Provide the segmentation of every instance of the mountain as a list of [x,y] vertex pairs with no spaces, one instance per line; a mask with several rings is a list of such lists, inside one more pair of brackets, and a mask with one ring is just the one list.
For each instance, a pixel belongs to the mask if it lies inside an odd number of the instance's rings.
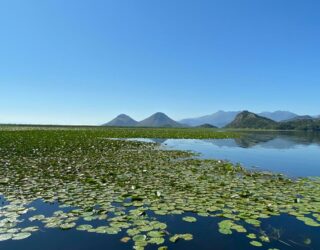
[[205,123],[207,124],[203,124],[196,127],[200,128],[218,128],[216,126],[209,124]]
[[292,119],[296,117],[298,117],[298,115],[294,113],[287,111],[276,111],[274,112],[266,112],[258,113],[259,116],[265,117],[278,122],[287,120]]
[[165,114],[160,112],[158,112],[141,121],[137,124],[137,126],[144,127],[182,127],[183,125],[177,122],[170,118]]
[[307,115],[303,115],[301,116],[297,116],[293,118],[286,120],[285,121],[287,122],[292,121],[307,120],[311,120],[315,119],[311,116]]
[[[240,112],[241,111],[218,111],[218,112],[208,115],[194,118],[190,118],[184,119],[179,121],[180,123],[189,125],[190,126],[199,126],[203,124],[210,124],[219,127],[223,127],[232,122],[235,118]],[[285,121],[293,119],[312,119],[312,117],[310,116],[300,116],[292,112],[286,111],[275,111],[273,112],[262,112],[257,114],[257,115],[279,122]],[[320,115],[319,117],[316,118],[320,118]]]
[[109,122],[105,124],[102,125],[105,126],[122,126],[126,127],[135,126],[139,123],[127,115],[125,114],[121,114]]
[[277,124],[278,123],[268,118],[263,117],[248,111],[244,111],[240,113],[239,113],[233,121],[226,126],[226,128],[242,128],[261,129],[272,129],[276,127]]
[[296,130],[315,131],[319,131],[320,129],[320,119],[296,119],[298,120],[294,120],[282,122],[278,124],[277,129],[282,130]]
[[240,113],[240,111],[228,111],[230,112],[223,111],[219,111],[217,112],[212,114],[195,118],[190,118],[184,119],[179,121],[180,123],[189,125],[190,126],[199,126],[203,124],[210,124],[219,127],[223,127],[232,121],[233,121],[236,116],[236,115]]

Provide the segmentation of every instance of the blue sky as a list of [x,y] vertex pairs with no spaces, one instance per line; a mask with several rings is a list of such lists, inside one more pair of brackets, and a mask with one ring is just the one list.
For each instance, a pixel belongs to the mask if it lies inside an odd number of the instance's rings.
[[0,122],[80,124],[98,124],[109,120],[120,113],[126,113],[139,120],[157,111],[161,111],[176,119],[213,113],[218,110],[244,110],[258,111],[288,110],[303,114],[320,114],[320,2],[316,0],[232,0],[134,0],[109,1],[105,0],[1,0],[0,5]]

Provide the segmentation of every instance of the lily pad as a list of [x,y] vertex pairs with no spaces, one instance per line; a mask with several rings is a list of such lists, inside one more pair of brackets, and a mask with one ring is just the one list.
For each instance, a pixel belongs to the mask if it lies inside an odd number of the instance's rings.
[[195,222],[198,220],[194,217],[188,216],[184,217],[181,219],[187,222],[192,222],[190,223]]
[[20,233],[13,235],[12,240],[22,240],[27,238],[31,236],[31,233],[27,232],[23,232],[21,233]]
[[261,247],[264,245],[260,242],[256,241],[250,241],[250,244],[253,246],[257,247]]
[[146,239],[146,235],[136,235],[132,238],[133,240],[134,241],[145,241]]
[[0,241],[3,241],[11,239],[13,236],[12,234],[0,234]]
[[60,227],[61,229],[66,230],[70,229],[76,226],[76,223],[63,223],[65,224],[61,224]]
[[76,227],[77,230],[82,231],[88,231],[88,230],[93,228],[93,226],[89,224],[82,224],[84,225],[80,225]]

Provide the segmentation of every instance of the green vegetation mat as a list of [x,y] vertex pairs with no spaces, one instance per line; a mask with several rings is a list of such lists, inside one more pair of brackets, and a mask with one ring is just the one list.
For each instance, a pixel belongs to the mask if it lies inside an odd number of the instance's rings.
[[[152,137],[159,132],[155,129],[145,131],[143,135],[131,132],[127,129],[95,130],[52,130],[0,131],[0,194],[5,197],[7,203],[0,207],[0,240],[20,240],[30,237],[32,233],[40,230],[39,223],[48,228],[75,229],[94,233],[111,234],[125,232],[127,236],[121,238],[122,242],[134,242],[134,249],[143,249],[149,244],[159,245],[159,249],[165,249],[166,241],[193,240],[193,235],[183,230],[178,234],[171,234],[165,222],[160,219],[165,215],[189,213],[183,216],[184,223],[197,223],[197,219],[189,214],[191,212],[198,216],[224,218],[219,224],[219,232],[223,234],[241,233],[247,235],[249,244],[258,247],[269,244],[272,239],[258,230],[252,231],[252,227],[259,228],[262,220],[283,213],[292,215],[306,225],[314,227],[320,227],[320,178],[292,180],[278,174],[255,172],[221,161],[192,159],[192,153],[177,151],[167,151],[159,150],[158,144],[119,140],[111,140],[106,137],[131,137],[146,137],[147,131],[152,131]],[[37,212],[37,208],[29,205],[38,198],[50,203],[58,201],[61,208],[70,207],[70,211],[66,212],[62,210],[55,211],[52,216],[46,216],[40,213],[29,217],[30,212]],[[103,226],[95,227],[90,223],[96,220],[104,222]],[[22,215],[29,221],[28,227],[23,224]],[[177,130],[168,129],[169,134]],[[133,131],[143,131],[137,128]]]
[[227,131],[209,128],[140,128],[102,127],[94,127],[78,126],[80,127],[72,126],[21,126],[7,125],[9,126],[2,125],[0,127],[0,131],[32,131],[36,130],[47,131],[66,131],[70,134],[76,133],[77,134],[81,131],[93,137],[120,138],[168,138],[177,139],[179,138],[184,139],[214,139],[233,138],[240,137],[241,133],[237,132]]

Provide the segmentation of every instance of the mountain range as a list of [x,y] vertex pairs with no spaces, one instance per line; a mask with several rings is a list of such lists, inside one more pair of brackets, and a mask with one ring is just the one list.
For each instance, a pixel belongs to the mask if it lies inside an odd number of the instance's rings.
[[308,120],[317,119],[317,117],[313,117],[308,115],[303,115],[299,116],[296,116],[290,119],[284,121],[291,121],[304,120]]
[[108,123],[103,124],[103,126],[111,126],[130,127],[136,126],[139,127],[183,127],[184,125],[175,121],[169,117],[165,114],[160,112],[158,112],[139,122],[133,119],[129,116],[124,114],[119,115]]
[[276,111],[274,112],[262,112],[257,114],[260,116],[265,117],[277,122],[283,121],[295,118],[296,117],[298,117],[298,115],[294,113],[287,111]]
[[124,114],[119,115],[108,123],[103,124],[103,126],[137,127],[192,127],[215,128],[217,127],[243,129],[243,128],[252,129],[286,129],[290,130],[294,129],[303,130],[315,130],[320,129],[320,119],[318,118],[306,115],[302,116],[286,111],[264,112],[256,114],[248,111],[219,111],[210,115],[194,118],[189,118],[181,120],[178,122],[172,119],[165,114],[164,113],[158,112],[143,120],[138,122],[129,116]]
[[233,121],[224,128],[239,129],[262,129],[285,130],[293,130],[316,131],[320,131],[320,118],[315,118],[308,116],[298,116],[288,120],[277,122],[268,118],[257,115],[248,111],[243,111],[237,115]]
[[227,111],[219,111],[210,115],[207,115],[195,118],[189,118],[181,120],[178,122],[191,126],[199,126],[203,124],[209,124],[213,125],[217,127],[223,127],[229,123],[233,121],[236,116],[236,115],[240,113],[240,111],[231,111],[225,112]]
[[[219,127],[223,127],[232,122],[235,118],[241,111],[218,111],[218,112],[208,115],[195,118],[189,118],[181,120],[178,122],[191,126],[198,126],[205,123],[213,125]],[[287,111],[277,111],[273,112],[263,112],[256,114],[258,115],[267,118],[271,119],[278,122],[287,120],[292,119],[299,116],[297,114]]]

